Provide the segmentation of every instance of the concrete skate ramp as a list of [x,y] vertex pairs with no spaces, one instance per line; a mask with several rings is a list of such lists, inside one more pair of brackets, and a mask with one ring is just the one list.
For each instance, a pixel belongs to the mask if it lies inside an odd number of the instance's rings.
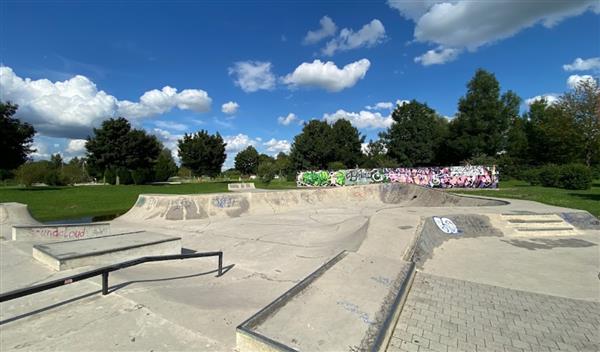
[[187,220],[192,220],[212,218],[230,218],[251,215],[274,214],[299,209],[311,209],[315,207],[333,207],[342,205],[346,206],[355,203],[368,204],[379,207],[399,206],[428,207],[494,206],[508,204],[503,201],[490,199],[461,196],[413,185],[399,184],[380,184],[373,185],[320,189],[289,190],[257,193],[184,195],[140,195],[136,203],[132,209],[117,219],[131,222]]
[[2,239],[7,240],[11,238],[12,234],[12,226],[17,225],[40,225],[40,223],[31,216],[26,204],[16,203],[13,202],[9,203],[0,203],[0,240]]
[[419,269],[422,269],[425,262],[433,257],[435,249],[448,240],[459,240],[463,238],[471,238],[485,236],[494,236],[499,237],[503,236],[501,231],[492,226],[490,220],[487,216],[474,214],[465,214],[463,215],[453,215],[429,217],[425,218],[418,238],[414,249],[413,260]]

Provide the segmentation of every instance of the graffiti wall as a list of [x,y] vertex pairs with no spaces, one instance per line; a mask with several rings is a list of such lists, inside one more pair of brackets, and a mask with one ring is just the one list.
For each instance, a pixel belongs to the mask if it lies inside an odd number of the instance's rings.
[[361,185],[377,183],[399,183],[412,184],[435,188],[497,188],[499,176],[496,166],[452,166],[450,167],[434,167],[400,168],[354,169],[331,171],[309,171],[299,172],[297,176],[297,186],[302,187],[321,187],[340,186]]

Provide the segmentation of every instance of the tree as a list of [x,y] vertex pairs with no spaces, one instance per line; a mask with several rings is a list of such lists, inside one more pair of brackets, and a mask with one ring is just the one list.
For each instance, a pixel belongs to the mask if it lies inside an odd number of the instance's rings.
[[194,175],[200,176],[204,175],[213,177],[219,174],[226,157],[225,149],[226,145],[219,133],[210,136],[206,130],[202,130],[194,134],[186,134],[178,142],[178,154],[181,160],[182,166],[189,168]]
[[574,120],[562,109],[558,106],[554,105],[549,105],[543,100],[532,103],[529,110],[524,116],[527,120],[526,127],[526,131],[528,142],[528,150],[527,154],[530,162],[534,164],[545,164],[550,163],[561,164],[573,162],[583,161],[582,157],[583,153],[582,148],[583,145],[582,136]]
[[453,163],[468,159],[476,155],[483,155],[494,156],[505,149],[507,132],[512,118],[518,115],[520,99],[515,93],[509,91],[500,96],[500,86],[495,75],[479,68],[469,83],[466,95],[459,100],[457,117],[450,124],[449,141],[448,145],[450,154],[449,158]]
[[387,149],[383,141],[381,140],[374,141],[370,140],[365,149],[365,153],[361,167],[366,168],[398,167],[398,165],[396,161],[390,158],[387,154]]
[[143,183],[152,179],[154,165],[162,149],[162,145],[154,135],[148,135],[144,130],[132,129],[130,123],[123,117],[105,120],[99,128],[94,128],[94,137],[88,137],[86,144],[88,167],[91,173],[101,177],[105,177],[111,181],[114,175],[118,176],[119,182],[125,184],[133,182],[137,184]]
[[17,110],[18,106],[9,102],[4,103],[0,102],[0,153],[3,157],[0,157],[0,180],[9,175],[9,171],[15,169],[27,160],[29,154],[35,151],[31,148],[35,131],[32,125],[13,117]]
[[235,169],[244,175],[256,174],[258,169],[259,159],[259,154],[253,146],[249,146],[237,154],[235,158]]
[[261,179],[264,182],[268,184],[272,181],[277,171],[274,162],[266,161],[267,162],[260,163],[258,167],[258,175]]
[[410,102],[402,105],[398,105],[392,114],[393,123],[386,131],[380,134],[381,137],[387,147],[387,155],[395,160],[402,166],[413,166],[430,165],[434,163],[440,144],[445,136],[446,132],[446,123],[445,119],[437,115],[436,112],[425,104],[413,100]]
[[564,93],[559,99],[558,105],[566,114],[572,118],[576,126],[582,137],[583,158],[588,167],[594,161],[600,164],[600,88],[596,79],[584,79],[579,82],[573,91]]
[[286,154],[282,152],[280,152],[277,156],[275,160],[275,165],[277,172],[280,177],[283,176],[294,178],[293,174],[293,170],[291,166],[291,162],[290,157]]
[[63,165],[63,161],[62,156],[58,153],[51,155],[50,161],[52,168],[59,170],[61,169]]
[[294,141],[291,148],[291,152],[290,156],[295,170],[310,170],[325,169],[328,163],[332,161],[333,151],[333,145],[330,140],[331,134],[331,127],[326,121],[312,120],[303,126],[302,132],[294,137]]
[[176,175],[178,170],[177,166],[173,158],[170,150],[165,148],[160,153],[156,161],[154,168],[155,181],[167,181],[171,177]]
[[294,137],[290,155],[292,166],[294,170],[326,169],[330,163],[335,162],[343,163],[345,167],[354,167],[361,162],[362,155],[361,150],[361,145],[364,140],[356,128],[351,125],[349,121],[341,119],[330,125],[326,121],[312,120],[305,125],[301,133]]
[[331,127],[331,138],[330,142],[334,145],[333,154],[333,162],[338,162],[343,164],[345,168],[355,168],[361,161],[362,154],[361,147],[365,137],[360,135],[359,130],[350,124],[349,120],[341,119],[335,122]]

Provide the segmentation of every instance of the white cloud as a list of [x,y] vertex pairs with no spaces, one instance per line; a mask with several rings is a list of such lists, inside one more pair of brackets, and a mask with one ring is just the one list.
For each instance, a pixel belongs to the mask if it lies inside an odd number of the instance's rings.
[[587,59],[577,58],[570,64],[566,64],[562,66],[565,71],[583,71],[596,70],[600,70],[600,57],[594,57]]
[[588,10],[600,13],[600,7],[597,0],[545,1],[482,1],[460,0],[430,0],[418,1],[388,0],[388,6],[398,10],[402,16],[415,22],[414,39],[419,42],[432,43],[441,46],[440,50],[447,49],[459,50],[465,48],[472,51],[483,45],[495,42],[512,36],[524,29],[541,23],[545,27],[552,27],[566,18],[576,16]]
[[251,61],[244,61],[240,62],[236,62],[233,67],[230,67],[228,71],[229,75],[233,76],[235,85],[240,87],[244,92],[255,92],[259,90],[270,90],[275,87],[276,79],[275,75],[271,72],[272,66],[271,62]]
[[255,139],[251,139],[248,135],[240,133],[240,134],[233,136],[227,136],[223,137],[226,144],[227,142],[226,151],[229,153],[236,153],[244,149],[249,146],[256,146],[260,142]]
[[289,153],[291,148],[291,144],[286,140],[277,140],[273,138],[273,139],[270,140],[262,144],[268,148],[266,148],[267,152],[269,152],[273,154],[277,154],[281,152],[288,153]]
[[390,110],[394,108],[394,106],[392,102],[379,102],[372,106],[368,105],[364,107],[368,110]]
[[48,144],[41,139],[39,134],[34,135],[34,140],[32,144],[32,148],[36,151],[30,154],[30,155],[32,159],[36,160],[40,160],[49,159],[51,154],[48,147]]
[[532,105],[535,101],[545,100],[547,104],[551,105],[557,102],[558,102],[558,94],[550,93],[547,94],[539,95],[525,100],[525,102],[528,106]]
[[282,78],[283,82],[293,87],[304,86],[311,87],[319,87],[331,92],[337,92],[353,86],[361,79],[365,76],[370,66],[370,61],[367,59],[363,59],[346,65],[342,69],[338,68],[335,63],[330,61],[322,62],[319,60],[315,60],[311,63],[303,63],[299,66],[291,73]]
[[170,121],[166,121],[158,120],[153,123],[159,128],[162,129],[178,131],[183,132],[187,130],[188,130],[188,126],[184,124]]
[[65,150],[65,152],[71,155],[82,155],[86,150],[85,146],[87,141],[84,139],[70,139],[68,143],[67,147]]
[[282,116],[278,117],[278,123],[286,126],[297,120],[297,116],[293,113],[290,113],[286,116]]
[[236,113],[237,112],[239,108],[239,104],[235,102],[231,101],[228,102],[222,105],[222,109],[221,109],[223,113],[231,115]]
[[183,138],[183,134],[174,134],[166,130],[159,128],[155,128],[151,130],[150,129],[150,133],[154,134],[163,144],[166,148],[170,150],[173,157],[176,161],[179,161],[178,150],[178,140]]
[[425,66],[433,65],[438,64],[443,64],[455,60],[458,56],[461,50],[449,48],[439,48],[434,50],[430,50],[420,56],[414,58],[414,62],[420,63]]
[[91,133],[91,128],[97,126],[105,119],[121,115],[128,118],[141,118],[167,112],[176,107],[180,109],[204,112],[210,109],[211,99],[204,90],[187,89],[177,94],[177,89],[166,86],[161,90],[151,90],[142,95],[139,102],[121,101],[101,90],[97,89],[96,85],[86,77],[77,75],[67,80],[54,82],[46,79],[33,80],[29,78],[20,78],[10,67],[2,66],[0,70],[0,91],[2,100],[9,100],[19,105],[17,116],[25,121],[32,123],[40,134],[48,136],[72,138],[81,138]]
[[595,82],[595,78],[590,75],[572,75],[568,77],[567,82],[567,86],[572,89],[576,88],[580,82],[589,80]]
[[390,115],[385,116],[378,112],[365,111],[355,112],[348,112],[341,109],[331,114],[324,114],[323,119],[330,123],[332,123],[340,119],[345,119],[351,122],[352,125],[360,129],[381,129],[389,127],[393,121]]
[[334,36],[337,30],[337,27],[331,18],[325,15],[320,21],[321,26],[318,30],[310,31],[307,33],[302,43],[306,45],[310,44],[314,44],[328,37]]
[[342,29],[337,37],[329,41],[322,50],[322,53],[327,56],[333,56],[336,51],[345,51],[362,47],[372,47],[382,42],[386,38],[385,29],[382,23],[377,19],[373,19],[370,23],[366,24],[359,30],[355,32],[351,29],[346,28]]

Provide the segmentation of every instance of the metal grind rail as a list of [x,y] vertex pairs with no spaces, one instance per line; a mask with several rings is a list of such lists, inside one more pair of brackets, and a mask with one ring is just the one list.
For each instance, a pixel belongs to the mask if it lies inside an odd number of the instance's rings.
[[74,275],[29,287],[0,294],[0,302],[3,302],[33,294],[66,285],[93,277],[102,275],[102,295],[108,295],[108,279],[109,273],[115,271],[148,262],[164,261],[169,260],[179,260],[204,257],[209,257],[218,256],[218,277],[222,276],[223,272],[223,251],[216,251],[214,252],[207,252],[175,255],[149,256],[139,258],[132,260],[111,265]]

